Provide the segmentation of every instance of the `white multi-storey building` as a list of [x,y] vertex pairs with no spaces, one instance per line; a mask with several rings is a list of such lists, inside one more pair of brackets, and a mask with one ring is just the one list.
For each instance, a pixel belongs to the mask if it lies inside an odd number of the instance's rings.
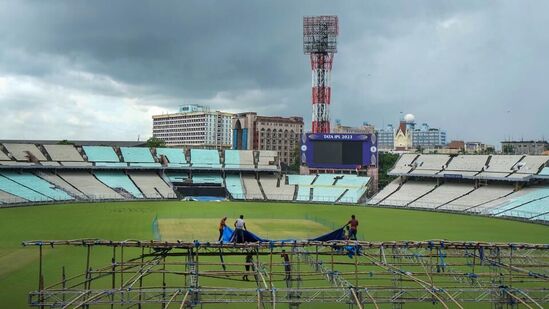
[[208,107],[193,104],[180,106],[179,112],[171,114],[156,115],[152,116],[153,122],[153,136],[165,141],[167,146],[189,146],[203,148],[210,148],[221,149],[230,148],[232,143],[232,124],[231,120],[233,114],[219,111],[210,111]]

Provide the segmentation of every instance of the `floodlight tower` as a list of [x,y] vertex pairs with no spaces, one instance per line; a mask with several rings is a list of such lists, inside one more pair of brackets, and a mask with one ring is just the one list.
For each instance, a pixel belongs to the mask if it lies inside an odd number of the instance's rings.
[[331,91],[331,73],[334,54],[337,52],[338,16],[314,16],[303,18],[303,39],[304,53],[310,55],[312,71],[312,105],[313,109],[312,118],[312,133],[330,133],[330,123],[329,110]]

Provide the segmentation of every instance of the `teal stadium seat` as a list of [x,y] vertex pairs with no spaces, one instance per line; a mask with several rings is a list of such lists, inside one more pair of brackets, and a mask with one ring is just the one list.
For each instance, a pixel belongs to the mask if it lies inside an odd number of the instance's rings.
[[127,175],[122,172],[104,171],[96,171],[95,174],[96,178],[106,185],[113,189],[117,188],[122,189],[126,191],[136,198],[145,198],[141,192],[135,185]]
[[203,149],[191,149],[191,163],[193,167],[216,168],[221,168],[219,154],[217,150]]
[[20,173],[4,171],[2,175],[18,183],[54,200],[73,200],[74,198],[62,190],[57,188],[52,184],[45,180],[33,174],[29,173]]
[[240,175],[226,175],[225,179],[226,187],[229,192],[234,199],[244,199],[245,195]]
[[209,183],[222,184],[223,182],[222,176],[220,174],[206,173],[204,174],[193,174],[192,176],[192,180],[193,184],[207,184]]
[[122,154],[124,162],[135,163],[156,163],[151,153],[149,148],[141,147],[121,147],[120,150]]
[[225,164],[225,168],[239,168],[240,166],[240,156],[239,151],[235,150],[225,150],[224,155],[225,155],[225,159],[224,164]]
[[35,202],[52,201],[52,199],[39,193],[28,188],[10,179],[0,175],[0,190],[4,191],[8,193],[22,198],[31,201]]
[[186,174],[176,173],[172,172],[168,172],[166,175],[171,183],[178,183],[183,182],[190,177]]
[[549,176],[549,167],[544,167],[540,172],[538,175],[543,176]]
[[310,187],[298,186],[298,190],[296,200],[301,201],[309,201],[310,199]]
[[189,166],[189,164],[186,159],[185,156],[183,149],[175,148],[157,148],[156,151],[158,158],[162,155],[166,157],[167,157],[168,161],[169,161],[168,166],[171,167],[185,167]]
[[288,175],[288,184],[293,185],[310,185],[316,176],[314,175]]
[[497,216],[512,216],[525,218],[529,218],[549,212],[549,188],[537,188],[536,190],[527,194],[513,198],[507,203],[490,211]]
[[118,155],[115,152],[112,147],[108,146],[83,146],[83,149],[90,162],[120,162]]

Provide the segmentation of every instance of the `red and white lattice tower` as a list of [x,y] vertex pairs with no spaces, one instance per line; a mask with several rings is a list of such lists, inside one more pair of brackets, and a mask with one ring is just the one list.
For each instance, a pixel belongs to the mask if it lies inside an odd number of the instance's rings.
[[331,92],[331,73],[334,54],[337,52],[338,16],[314,16],[312,17],[304,17],[303,22],[303,39],[304,53],[310,55],[312,71],[312,105],[313,109],[312,118],[312,133],[330,133],[330,120],[329,111]]

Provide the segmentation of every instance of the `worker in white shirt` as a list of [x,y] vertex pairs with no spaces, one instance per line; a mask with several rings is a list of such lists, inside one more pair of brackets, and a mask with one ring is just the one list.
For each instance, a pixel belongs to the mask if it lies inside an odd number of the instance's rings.
[[235,228],[236,238],[236,243],[243,243],[244,241],[244,230],[247,230],[243,215],[239,215],[241,216],[236,220],[234,224]]

